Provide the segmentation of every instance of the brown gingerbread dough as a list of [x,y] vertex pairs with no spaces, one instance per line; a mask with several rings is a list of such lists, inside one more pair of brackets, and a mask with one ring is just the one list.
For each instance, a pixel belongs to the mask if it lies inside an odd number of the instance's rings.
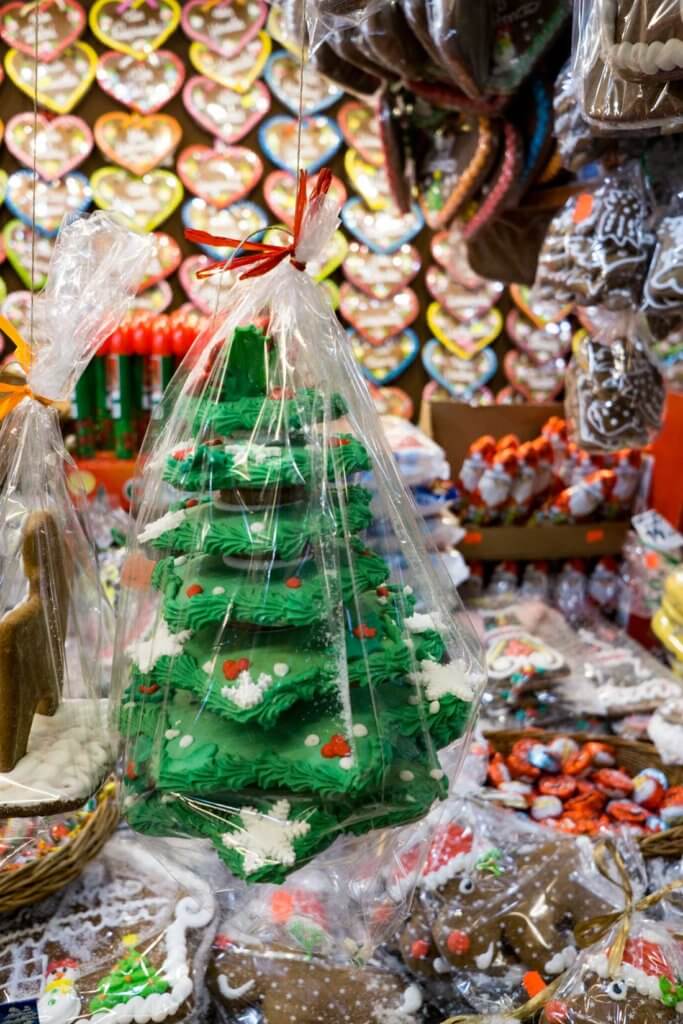
[[28,515],[25,527],[22,552],[23,566],[29,589],[27,598],[0,621],[0,771],[10,772],[26,752],[34,714],[55,715],[60,702],[64,667],[64,654],[70,586],[70,579],[64,542],[54,518],[48,511],[37,511]]

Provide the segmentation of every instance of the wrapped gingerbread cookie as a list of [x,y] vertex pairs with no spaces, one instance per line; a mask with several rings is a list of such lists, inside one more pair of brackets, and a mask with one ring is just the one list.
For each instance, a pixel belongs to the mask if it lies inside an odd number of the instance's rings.
[[0,563],[0,817],[61,813],[79,807],[95,793],[108,773],[112,760],[103,696],[108,681],[105,654],[111,652],[111,611],[100,583],[94,546],[87,525],[87,506],[62,439],[60,420],[83,369],[123,316],[141,278],[151,243],[128,231],[106,213],[67,223],[57,239],[45,289],[33,299],[29,336],[25,338],[4,318],[0,327],[16,346],[14,355],[19,383],[0,382],[0,520],[2,527]]
[[681,265],[683,261],[683,211],[675,209],[661,219],[656,229],[656,244],[645,282],[643,293],[643,309],[651,316],[668,318],[679,317],[683,312],[683,278],[681,274]]
[[[449,788],[436,751],[467,733],[484,678],[476,639],[453,615],[453,590],[429,560],[414,506],[381,429],[373,403],[324,290],[305,272],[338,224],[338,206],[326,195],[331,175],[321,172],[307,200],[305,175],[301,174],[292,244],[284,247],[193,233],[192,239],[240,249],[243,254],[207,270],[211,274],[232,268],[235,285],[225,292],[217,321],[197,341],[173,383],[142,454],[144,478],[135,544],[124,570],[116,676],[118,721],[124,744],[126,812],[133,827],[148,834],[208,838],[232,872],[250,882],[277,882],[346,833],[359,834],[421,818]],[[391,572],[385,555],[396,550],[404,556]]]
[[661,373],[651,360],[640,334],[637,322],[626,315],[613,332],[603,333],[598,337],[585,336],[567,373],[565,410],[569,429],[574,441],[584,450],[608,452],[645,446],[653,440],[661,426],[665,395]]

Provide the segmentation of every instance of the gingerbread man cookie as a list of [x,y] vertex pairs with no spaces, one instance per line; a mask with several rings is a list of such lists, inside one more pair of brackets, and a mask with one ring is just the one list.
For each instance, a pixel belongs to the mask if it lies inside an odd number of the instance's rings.
[[0,771],[10,772],[26,752],[34,714],[54,715],[59,707],[64,669],[64,652],[70,584],[70,577],[65,546],[54,517],[47,511],[36,511],[27,516],[23,542],[23,567],[28,586],[28,597],[0,620]]

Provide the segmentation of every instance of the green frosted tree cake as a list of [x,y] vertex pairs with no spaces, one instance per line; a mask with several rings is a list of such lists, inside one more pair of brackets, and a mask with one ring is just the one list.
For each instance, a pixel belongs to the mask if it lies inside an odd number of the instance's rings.
[[358,480],[372,469],[366,447],[343,426],[344,402],[309,389],[273,385],[284,374],[275,348],[256,326],[236,328],[223,372],[186,404],[189,440],[167,451],[162,475],[178,496],[165,513],[142,528],[138,542],[161,555],[150,580],[159,601],[153,625],[130,649],[130,670],[121,708],[121,728],[126,740],[126,806],[131,825],[146,833],[208,836],[233,873],[252,881],[276,881],[345,832],[360,832],[417,819],[447,791],[435,750],[461,735],[470,715],[473,690],[463,661],[450,660],[436,620],[417,608],[411,588],[390,582],[388,565],[362,538],[373,524],[372,495]]

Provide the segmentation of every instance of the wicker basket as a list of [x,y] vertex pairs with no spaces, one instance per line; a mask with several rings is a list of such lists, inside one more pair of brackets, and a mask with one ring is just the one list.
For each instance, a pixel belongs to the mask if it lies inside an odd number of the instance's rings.
[[71,841],[59,846],[55,851],[16,870],[0,873],[0,912],[10,912],[39,901],[61,889],[78,877],[87,862],[96,856],[116,827],[119,816],[119,810],[115,783],[109,781],[101,790],[98,797],[98,805],[87,822]]
[[[594,735],[583,733],[568,733],[570,737],[580,743],[592,740],[609,743],[615,750],[617,763],[633,775],[647,768],[656,768],[664,772],[672,786],[683,786],[683,765],[664,765],[653,744],[627,740],[616,736]],[[659,856],[672,857],[683,857],[683,824],[665,831],[639,837],[638,842],[642,855],[647,858]],[[536,738],[543,743],[549,742],[557,736],[558,732],[530,729],[528,730],[497,730],[484,733],[485,737],[495,751],[508,755],[517,740],[527,738]]]

